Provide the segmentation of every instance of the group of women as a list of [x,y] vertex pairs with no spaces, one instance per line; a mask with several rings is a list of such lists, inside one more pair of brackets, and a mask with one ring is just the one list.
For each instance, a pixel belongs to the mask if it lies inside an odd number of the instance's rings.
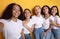
[[35,6],[32,11],[33,13],[33,17],[30,10],[31,9],[26,8],[24,11],[24,13],[22,7],[19,5],[15,3],[10,3],[12,4],[9,4],[5,10],[4,10],[2,15],[0,19],[0,26],[4,26],[2,27],[3,29],[0,29],[1,30],[2,30],[4,35],[5,39],[32,39],[31,35],[30,37],[30,32],[33,32],[35,39],[60,39],[60,22],[59,11],[57,6],[52,6],[51,9],[48,5],[44,5],[42,8],[38,5]]

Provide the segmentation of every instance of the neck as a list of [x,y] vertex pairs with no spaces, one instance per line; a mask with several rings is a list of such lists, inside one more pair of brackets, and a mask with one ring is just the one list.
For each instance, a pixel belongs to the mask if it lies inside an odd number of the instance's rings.
[[45,14],[45,18],[48,18],[50,15],[51,14]]
[[28,18],[24,21],[28,21],[27,22],[31,19]]
[[16,22],[17,22],[17,18],[13,17],[11,19]]
[[52,15],[55,16],[55,14]]
[[40,15],[42,14],[39,14],[35,16],[39,17],[42,16]]

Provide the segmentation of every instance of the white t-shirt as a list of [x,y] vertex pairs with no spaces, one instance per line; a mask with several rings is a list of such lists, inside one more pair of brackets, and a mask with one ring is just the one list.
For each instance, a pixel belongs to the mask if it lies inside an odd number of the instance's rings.
[[50,16],[50,17],[46,19],[44,18],[43,28],[46,29],[48,29],[50,25],[50,20],[54,21],[54,20],[53,16]]
[[34,22],[35,26],[35,28],[41,28],[44,21],[44,18],[42,16],[38,17],[36,16],[32,16],[32,22]]
[[[60,20],[59,16],[56,15],[54,18],[54,22],[60,25]],[[54,29],[59,29],[59,28],[54,26],[53,30]]]
[[[2,24],[3,22],[5,26],[7,22],[7,20],[3,19],[2,19],[0,19],[0,21]],[[4,26],[2,29],[3,31]]]
[[[29,34],[31,32],[23,26],[24,32],[24,34]],[[29,25],[30,29],[34,23],[33,23],[31,19],[30,20],[27,24],[28,27]]]
[[3,20],[4,28],[4,30],[3,30],[5,37],[5,39],[19,39],[21,37],[21,33],[20,35],[22,28],[22,21],[18,19],[17,18],[17,22],[15,22],[11,20],[7,20],[6,24]]

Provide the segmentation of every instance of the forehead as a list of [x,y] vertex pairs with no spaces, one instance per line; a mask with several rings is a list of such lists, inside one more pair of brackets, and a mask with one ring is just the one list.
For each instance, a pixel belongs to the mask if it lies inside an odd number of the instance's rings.
[[13,8],[15,8],[19,9],[19,6],[18,5],[14,5]]
[[41,8],[38,6],[36,6],[34,9]]
[[47,8],[49,7],[44,7],[44,9]]
[[53,7],[53,9],[58,9],[55,7]]

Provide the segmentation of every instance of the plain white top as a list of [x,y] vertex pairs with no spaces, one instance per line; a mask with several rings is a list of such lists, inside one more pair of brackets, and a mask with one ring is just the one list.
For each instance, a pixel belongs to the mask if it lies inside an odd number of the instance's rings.
[[6,20],[3,20],[2,23],[4,23],[4,27],[3,31],[4,33],[5,39],[19,39],[21,36],[22,25],[22,21],[18,19],[17,18],[17,22],[15,22],[11,20],[7,20],[7,23]]
[[[55,15],[57,16],[54,16],[54,22],[60,25],[60,20],[59,16]],[[54,29],[59,29],[59,28],[54,26],[53,30]]]
[[33,17],[32,15],[32,21],[34,22],[35,26],[35,28],[41,28],[44,21],[44,18],[42,16],[38,17],[34,15]]
[[[34,24],[31,19],[30,20],[27,24],[27,27],[28,25],[31,29],[33,24]],[[23,26],[24,32],[24,34],[30,34],[30,31]]]
[[46,19],[44,18],[43,28],[46,29],[48,29],[50,25],[50,20],[54,21],[54,19],[52,15],[50,17]]

